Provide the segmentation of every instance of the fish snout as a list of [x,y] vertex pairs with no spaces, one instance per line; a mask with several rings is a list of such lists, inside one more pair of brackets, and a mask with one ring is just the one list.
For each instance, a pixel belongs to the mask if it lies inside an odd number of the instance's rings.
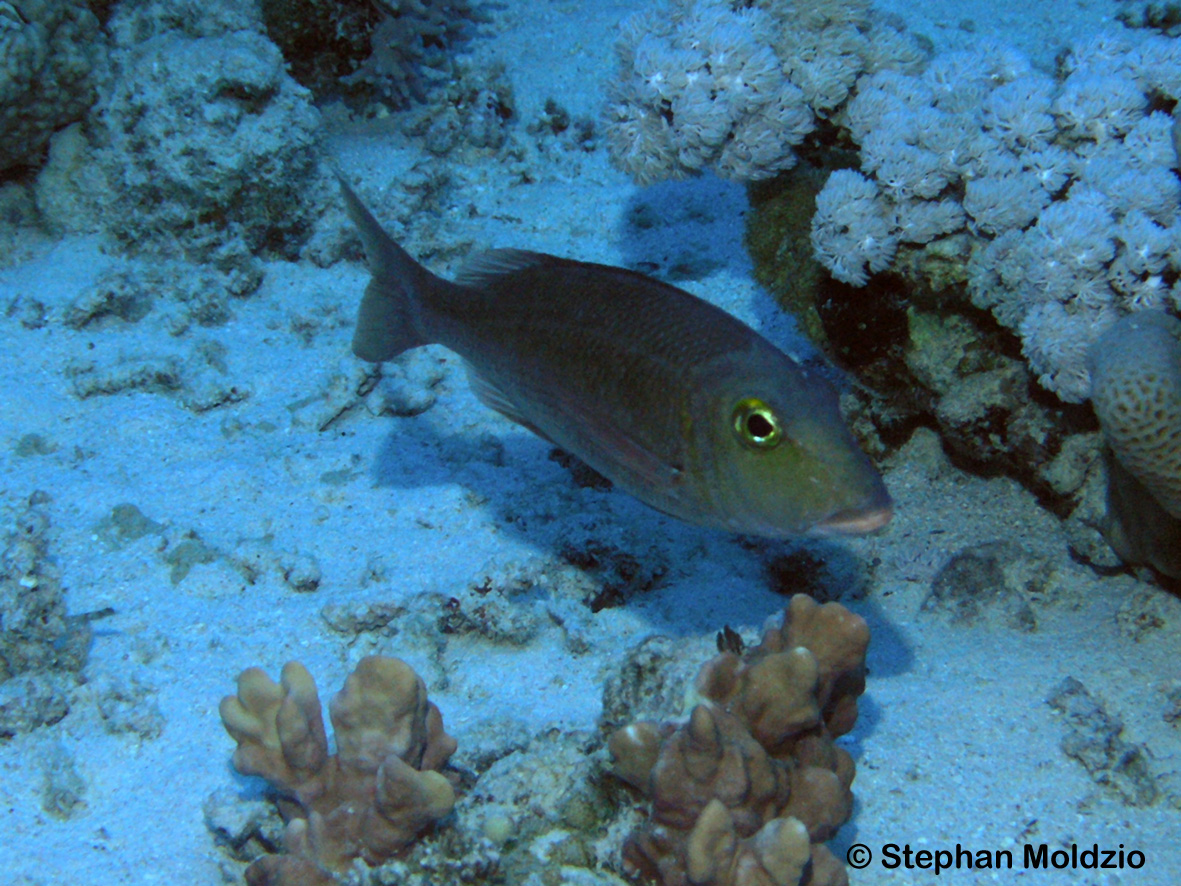
[[815,535],[859,535],[871,533],[886,526],[892,518],[893,511],[892,504],[888,502],[886,504],[862,509],[851,509],[840,511],[827,517],[816,524],[812,530]]

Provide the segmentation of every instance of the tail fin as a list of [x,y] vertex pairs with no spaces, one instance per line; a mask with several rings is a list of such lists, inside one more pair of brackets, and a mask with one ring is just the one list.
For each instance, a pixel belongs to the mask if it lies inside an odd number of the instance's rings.
[[361,303],[352,344],[354,354],[365,361],[378,362],[388,360],[411,348],[429,343],[421,329],[421,301],[423,294],[442,282],[393,241],[341,176],[337,174],[347,210],[363,244],[372,276]]

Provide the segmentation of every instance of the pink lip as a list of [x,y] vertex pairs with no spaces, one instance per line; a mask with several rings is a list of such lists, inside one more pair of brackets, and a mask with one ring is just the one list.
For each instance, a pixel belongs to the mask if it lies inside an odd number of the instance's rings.
[[893,511],[890,505],[870,510],[848,511],[837,513],[816,524],[813,530],[821,534],[839,534],[852,535],[869,533],[884,527],[891,520]]

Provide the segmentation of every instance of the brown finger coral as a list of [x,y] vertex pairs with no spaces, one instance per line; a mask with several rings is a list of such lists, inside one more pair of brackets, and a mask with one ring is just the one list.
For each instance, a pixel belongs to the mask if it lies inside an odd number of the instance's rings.
[[760,644],[740,654],[724,651],[705,665],[697,677],[697,690],[702,699],[682,725],[639,722],[615,731],[609,742],[616,775],[641,790],[652,801],[651,821],[629,836],[624,848],[624,863],[635,872],[668,886],[838,886],[848,883],[844,868],[823,845],[851,815],[854,760],[832,740],[851,729],[857,717],[857,698],[864,690],[864,659],[869,637],[865,621],[835,602],[820,606],[804,595],[794,596],[780,621],[768,621]]
[[450,781],[438,771],[456,749],[455,740],[444,732],[440,712],[428,699],[424,683],[411,667],[398,659],[370,655],[359,662],[329,706],[338,752],[330,755],[317,691],[310,673],[296,661],[285,665],[278,685],[259,668],[249,668],[238,677],[238,695],[224,697],[219,708],[224,725],[238,745],[233,757],[233,767],[243,774],[263,776],[281,795],[280,809],[288,823],[284,836],[286,854],[257,859],[246,872],[251,885],[305,886],[334,883],[333,874],[345,871],[355,857],[376,865],[407,847],[423,830],[450,812],[456,799]]

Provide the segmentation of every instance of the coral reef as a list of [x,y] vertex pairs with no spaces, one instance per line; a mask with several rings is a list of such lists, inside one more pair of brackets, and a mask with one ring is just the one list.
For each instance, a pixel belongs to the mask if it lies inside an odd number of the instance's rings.
[[433,90],[429,102],[408,109],[401,118],[402,130],[407,136],[420,137],[426,150],[438,157],[450,156],[454,161],[470,150],[499,150],[509,142],[510,124],[517,117],[510,80],[501,66],[494,66],[486,71],[457,66],[454,76]]
[[[315,209],[311,183],[318,174],[317,114],[307,93],[285,73],[282,55],[262,34],[243,31],[200,37],[169,29],[119,50],[116,79],[110,93],[101,100],[99,113],[101,152],[119,212],[113,221],[113,233],[130,246],[162,245],[179,238],[186,257],[231,267],[244,260],[241,255],[267,251],[291,257],[308,235]],[[207,63],[214,54],[222,60],[216,67]]]
[[820,317],[815,296],[819,284],[828,275],[813,255],[809,237],[811,219],[815,212],[815,199],[827,175],[825,170],[813,168],[810,164],[796,167],[791,174],[768,182],[754,182],[748,188],[749,209],[745,213],[745,247],[753,262],[753,272],[758,282],[769,291],[779,304],[790,312],[809,339],[822,346],[827,344],[823,321]]
[[55,233],[105,231],[128,249],[206,263],[232,278],[228,286],[239,294],[252,291],[262,279],[257,254],[293,259],[311,235],[328,192],[315,186],[320,177],[319,117],[308,92],[286,73],[281,52],[262,34],[262,23],[253,4],[183,0],[168,5],[132,0],[118,5],[105,25],[110,39],[93,41],[104,48],[104,76],[97,97],[84,123],[56,132],[34,190],[43,222]]
[[0,169],[38,164],[53,132],[82,118],[95,99],[97,85],[103,78],[107,47],[98,21],[87,3],[74,0],[19,0],[15,2],[0,2]]
[[938,56],[920,75],[883,70],[862,77],[839,122],[860,149],[860,169],[833,172],[818,198],[811,236],[816,256],[837,279],[862,287],[871,275],[895,264],[905,248],[920,255],[901,265],[924,274],[925,253],[935,255],[953,241],[960,259],[958,275],[939,283],[966,286],[972,301],[1021,337],[1026,358],[1040,383],[1067,403],[1083,402],[1090,393],[1085,354],[1092,341],[1122,313],[1178,305],[1176,281],[1181,271],[1176,208],[1181,194],[1169,109],[1181,96],[1181,47],[1159,34],[1110,31],[1073,45],[1056,77],[1036,70],[1018,52],[996,42]]
[[811,0],[734,4],[720,0],[673,0],[665,5],[635,15],[626,21],[617,48],[621,74],[612,85],[606,121],[611,158],[641,183],[686,175],[711,167],[724,176],[745,182],[773,176],[797,163],[794,149],[822,119],[830,118],[845,101],[859,73],[890,68],[913,70],[926,60],[919,43],[871,13],[867,1]]
[[353,103],[376,99],[398,108],[424,99],[428,87],[455,80],[452,54],[456,45],[466,38],[480,15],[470,0],[386,0],[377,4],[366,0],[261,0],[261,9],[268,35],[281,49],[294,77],[319,98],[343,97]]
[[337,752],[330,755],[317,690],[310,674],[296,661],[285,665],[278,685],[257,668],[246,669],[238,678],[238,695],[225,697],[220,706],[221,720],[237,744],[233,765],[242,774],[262,776],[280,795],[280,808],[287,822],[284,838],[285,854],[259,857],[246,872],[251,886],[262,884],[329,884],[357,858],[376,865],[406,848],[422,831],[450,812],[456,800],[451,782],[440,771],[456,748],[455,740],[444,732],[439,709],[428,700],[424,682],[407,664],[396,658],[372,656],[362,659],[329,705]]
[[1125,316],[1105,331],[1090,350],[1091,399],[1110,455],[1108,477],[1108,513],[1104,535],[1121,558],[1130,563],[1147,563],[1169,577],[1181,578],[1181,321],[1161,311],[1149,310]]
[[743,652],[725,650],[703,667],[695,683],[701,699],[684,724],[637,722],[613,732],[609,743],[615,774],[651,798],[651,820],[629,836],[624,849],[625,865],[633,871],[668,886],[749,886],[848,883],[843,867],[823,844],[850,817],[854,760],[833,741],[853,728],[857,715],[857,699],[864,689],[864,658],[870,634],[864,621],[836,602],[820,605],[804,595],[795,595],[780,620],[769,619],[759,644]]
[[[810,334],[881,396],[864,404],[882,449],[898,444],[920,422],[938,427],[950,454],[965,468],[1016,477],[1059,515],[1077,514],[1072,530],[1076,552],[1097,565],[1115,565],[1096,528],[1104,521],[1111,544],[1129,562],[1147,563],[1169,577],[1180,571],[1181,527],[1116,459],[1111,470],[1109,519],[1100,518],[1091,478],[1102,480],[1095,435],[1073,444],[1070,435],[1093,431],[1091,371],[1103,332],[1125,315],[1155,312],[1176,316],[1181,309],[1181,202],[1175,110],[1181,91],[1181,43],[1154,33],[1110,29],[1072,45],[1054,74],[1038,71],[1017,51],[985,40],[971,50],[939,54],[920,74],[886,70],[860,76],[852,97],[831,121],[860,150],[855,158],[843,153],[840,138],[822,162],[834,169],[818,193],[809,231],[815,257],[829,274],[817,282],[792,254],[788,241],[799,229],[778,221],[765,208],[793,187],[805,192],[808,184],[796,174],[750,187],[755,213],[747,220],[752,243],[756,225],[776,224],[778,231],[758,230],[760,278],[790,291]],[[1166,382],[1144,400],[1162,403],[1172,397],[1168,373],[1149,372],[1144,355],[1124,348],[1127,373]],[[802,271],[781,282],[780,257]]]
[[[788,30],[768,24],[792,4],[762,3],[736,13],[728,4],[676,2],[668,6],[664,25],[641,18],[620,44],[623,78],[616,84],[610,135],[616,160],[641,181],[710,167],[752,184],[748,236],[758,275],[799,316],[810,336],[882,396],[862,406],[873,425],[866,447],[886,451],[921,423],[938,427],[951,454],[965,467],[1015,476],[1064,517],[1091,494],[1085,480],[1098,453],[1068,446],[1069,434],[1092,430],[1088,352],[1104,330],[1126,313],[1181,310],[1181,188],[1173,111],[1181,95],[1181,43],[1150,31],[1107,30],[1073,44],[1054,73],[1039,71],[1019,52],[994,40],[934,57],[895,55],[893,61],[853,60],[837,41],[815,40],[807,56],[815,71],[827,70],[832,93],[823,100],[794,67],[784,41],[808,32],[833,36],[852,21],[863,35],[878,25],[858,2],[795,4],[798,21]],[[810,127],[821,127],[805,141],[780,137],[781,159],[742,167],[722,160],[744,122],[734,109],[751,89],[744,67],[719,84],[711,54],[725,39],[727,64],[772,45],[791,86],[809,93]],[[1117,483],[1130,501],[1124,534],[1139,536],[1138,550],[1109,532],[1120,555],[1175,576],[1181,531],[1170,517],[1135,520],[1147,512],[1127,483]],[[794,149],[828,174],[810,207],[813,171],[758,181],[794,164]],[[718,127],[714,132],[679,110],[703,81],[712,104],[692,103]],[[1092,519],[1076,540],[1106,563]],[[807,214],[812,256],[800,258],[798,219]],[[764,92],[757,89],[749,111],[767,123]],[[1084,466],[1066,485],[1066,462]],[[761,38],[784,29],[794,35],[775,42]],[[871,320],[878,335],[863,335]],[[818,277],[812,258],[828,273]]]

